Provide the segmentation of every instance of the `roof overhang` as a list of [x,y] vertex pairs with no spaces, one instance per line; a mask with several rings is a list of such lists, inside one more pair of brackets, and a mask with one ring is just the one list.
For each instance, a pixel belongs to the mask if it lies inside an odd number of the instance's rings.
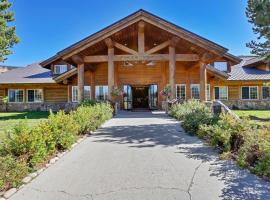
[[206,68],[208,73],[213,75],[223,80],[227,80],[229,78],[229,74],[225,72],[219,70],[215,68],[210,65],[207,65]]
[[236,57],[225,53],[229,50],[211,41],[200,36],[185,29],[167,21],[163,19],[144,10],[140,10],[126,17],[103,29],[70,46],[59,52],[54,56],[40,63],[43,67],[48,65],[57,60],[60,59],[66,60],[72,56],[77,54],[82,51],[120,31],[129,26],[140,21],[144,21],[150,24],[169,32],[170,33],[196,45],[219,56],[224,56],[224,55],[237,62],[240,60]]

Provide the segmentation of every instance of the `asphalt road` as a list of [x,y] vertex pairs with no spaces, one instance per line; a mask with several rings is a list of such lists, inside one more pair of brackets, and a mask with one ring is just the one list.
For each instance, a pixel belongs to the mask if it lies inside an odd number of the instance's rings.
[[250,199],[270,199],[270,184],[244,170],[239,169],[235,164],[229,161],[220,161],[217,154],[213,149],[206,146],[194,136],[190,136],[185,133],[178,122],[161,113],[122,112],[114,119],[107,122],[96,134],[89,137],[32,181],[13,196],[11,200],[137,200],[167,200],[176,199],[185,200]]

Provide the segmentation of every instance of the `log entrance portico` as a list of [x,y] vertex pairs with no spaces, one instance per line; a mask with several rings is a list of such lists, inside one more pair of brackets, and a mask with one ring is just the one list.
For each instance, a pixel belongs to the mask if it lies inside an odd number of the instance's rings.
[[[56,78],[55,81],[72,86],[74,84],[78,86],[78,101],[81,102],[84,98],[84,86],[87,81],[91,88],[91,97],[95,98],[95,86],[100,85],[108,85],[108,99],[112,100],[111,93],[114,87],[123,88],[124,85],[157,85],[159,94],[166,85],[170,85],[171,91],[170,99],[176,98],[176,84],[185,84],[186,99],[191,99],[191,85],[195,84],[200,86],[200,100],[204,101],[207,99],[206,94],[207,85],[216,74],[207,71],[207,65],[212,62],[218,60],[227,60],[233,63],[233,59],[225,53],[228,50],[222,47],[186,30],[176,26],[147,12],[141,10],[118,22],[70,47],[60,52],[55,56],[42,63],[43,66],[52,66],[60,62],[69,63],[76,67],[73,71]],[[159,105],[164,98],[158,94],[158,100]],[[90,71],[90,75],[86,77],[86,71]],[[77,74],[77,78],[73,77]]]

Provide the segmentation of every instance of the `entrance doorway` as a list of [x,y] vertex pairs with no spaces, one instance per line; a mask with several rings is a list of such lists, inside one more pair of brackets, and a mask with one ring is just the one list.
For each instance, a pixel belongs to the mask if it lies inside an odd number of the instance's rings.
[[149,108],[148,101],[149,100],[148,93],[148,88],[150,87],[146,86],[138,86],[140,87],[135,86],[137,87],[132,87],[133,91],[133,109],[147,109]]
[[123,98],[123,106],[124,110],[141,109],[149,109],[153,110],[158,108],[158,86],[154,84],[152,85],[132,85],[124,85],[123,90],[124,91]]

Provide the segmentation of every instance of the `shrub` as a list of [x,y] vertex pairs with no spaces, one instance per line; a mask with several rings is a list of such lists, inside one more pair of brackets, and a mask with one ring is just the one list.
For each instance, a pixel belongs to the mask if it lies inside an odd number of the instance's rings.
[[175,118],[179,120],[183,120],[186,115],[190,113],[193,113],[194,110],[205,110],[206,108],[205,104],[204,104],[199,101],[195,100],[192,100],[185,102],[182,104],[174,104],[170,109],[170,110],[169,114]]
[[97,118],[95,111],[96,106],[79,106],[76,111],[77,112],[73,112],[73,117],[77,124],[79,124],[80,129],[80,133],[85,134],[95,130],[97,127],[97,122],[96,118]]
[[55,142],[56,148],[58,150],[62,150],[69,149],[71,146],[75,141],[79,132],[79,127],[78,125],[70,114],[65,114],[65,112],[63,111],[59,111],[59,112],[55,114],[51,112],[47,121],[45,122],[44,126],[48,126],[48,128],[51,132],[54,135],[52,136]]
[[25,163],[17,160],[13,157],[9,155],[8,156],[0,157],[0,191],[3,191],[8,189],[11,187],[16,187],[20,185],[23,178],[27,175],[28,171],[27,167]]
[[209,108],[204,104],[198,101],[194,100],[193,101],[189,101],[183,104],[184,105],[177,106],[179,110],[179,112],[175,109],[173,112],[179,113],[175,115],[180,119],[180,118],[184,120],[183,121],[182,125],[185,130],[190,133],[196,134],[198,129],[201,124],[211,124],[214,119],[214,118]]
[[82,101],[79,105],[80,106],[92,106],[96,104],[97,102],[94,100],[90,99],[86,99]]
[[35,166],[43,161],[47,154],[47,150],[44,138],[44,137],[39,130],[38,132],[37,129],[31,130],[27,125],[25,121],[21,121],[9,132],[7,137],[4,142],[4,148],[3,150],[5,155],[9,154],[19,158],[19,159],[24,161],[24,162],[28,163],[29,167],[35,167]]
[[[254,129],[251,131],[249,131],[245,133],[244,137],[244,141],[239,150],[237,160],[238,164],[242,167],[255,167],[256,170],[257,168],[257,173],[259,173],[264,166],[268,162],[265,162],[265,158],[267,158],[269,153],[270,147],[270,137],[269,133],[267,129]],[[268,165],[268,169],[270,167],[269,163]]]

